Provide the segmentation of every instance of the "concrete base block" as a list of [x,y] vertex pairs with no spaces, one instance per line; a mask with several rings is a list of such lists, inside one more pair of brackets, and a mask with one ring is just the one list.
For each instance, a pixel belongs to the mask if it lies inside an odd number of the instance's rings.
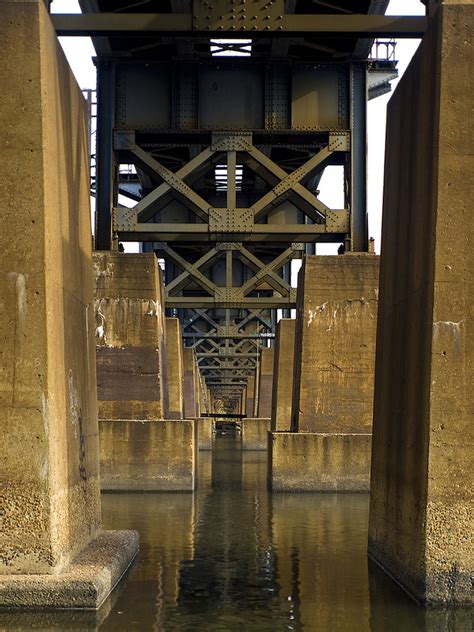
[[267,436],[271,425],[271,418],[243,418],[241,427],[242,449],[245,450],[267,450],[268,444]]
[[371,434],[346,434],[270,432],[268,436],[269,453],[268,478],[272,491],[304,492],[368,492],[370,487]]
[[213,432],[214,426],[214,422],[212,418],[201,417],[196,419],[198,439],[198,450],[203,451],[208,450],[212,450]]
[[102,531],[81,553],[72,563],[66,571],[55,575],[0,575],[0,608],[21,609],[98,609],[116,586],[131,564],[139,549],[139,537],[137,531]]
[[197,453],[197,436],[195,420],[166,420],[146,421],[124,420],[99,420],[100,444],[100,471],[102,491],[193,491],[196,483]]

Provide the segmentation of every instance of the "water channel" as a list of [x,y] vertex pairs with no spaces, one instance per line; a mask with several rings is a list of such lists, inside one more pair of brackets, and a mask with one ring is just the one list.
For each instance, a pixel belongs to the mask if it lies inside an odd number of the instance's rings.
[[0,613],[0,630],[72,630],[110,632],[152,631],[273,632],[291,630],[334,632],[467,632],[472,630],[472,611],[467,609],[445,610],[424,610],[418,607],[395,585],[367,561],[368,496],[364,494],[268,494],[266,486],[266,454],[262,452],[241,452],[239,436],[217,435],[212,453],[200,453],[200,484],[195,494],[107,494],[103,496],[103,522],[105,528],[137,529],[141,538],[141,554],[130,573],[99,612],[25,613]]

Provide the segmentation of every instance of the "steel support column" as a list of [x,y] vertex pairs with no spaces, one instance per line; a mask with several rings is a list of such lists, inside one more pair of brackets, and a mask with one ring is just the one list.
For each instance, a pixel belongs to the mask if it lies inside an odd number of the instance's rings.
[[97,96],[98,100],[97,115],[97,137],[96,160],[97,167],[96,174],[97,180],[96,197],[95,246],[97,250],[110,250],[112,243],[112,208],[116,205],[115,173],[116,169],[113,146],[113,129],[115,117],[115,63],[111,61],[105,61],[97,60]]
[[357,252],[368,252],[367,190],[367,102],[368,98],[367,77],[367,66],[365,62],[351,63],[350,74],[350,112],[351,134],[350,170],[351,220],[351,250]]

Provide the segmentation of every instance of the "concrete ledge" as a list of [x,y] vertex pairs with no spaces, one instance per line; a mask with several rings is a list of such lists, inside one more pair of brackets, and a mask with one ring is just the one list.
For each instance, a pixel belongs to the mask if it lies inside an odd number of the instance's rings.
[[197,461],[197,441],[194,420],[166,420],[146,421],[124,420],[99,420],[100,446],[100,471],[102,491],[191,491],[195,489]]
[[271,418],[243,418],[241,426],[242,450],[267,450],[268,446],[267,434],[271,426]]
[[0,607],[14,609],[85,609],[94,610],[99,608],[119,582],[137,554],[139,547],[139,537],[136,531],[102,531],[81,553],[70,566],[68,570],[57,575],[0,575]]
[[269,455],[268,472],[268,481],[272,491],[311,492],[368,492],[370,487],[371,434],[343,434],[275,432],[268,432]]
[[203,451],[212,450],[213,432],[214,422],[212,418],[202,417],[196,419],[198,439],[198,450]]

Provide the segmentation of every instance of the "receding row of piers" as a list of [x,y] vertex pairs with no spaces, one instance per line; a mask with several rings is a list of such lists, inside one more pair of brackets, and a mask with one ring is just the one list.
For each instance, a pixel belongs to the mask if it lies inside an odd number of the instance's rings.
[[[202,384],[193,348],[183,347],[179,320],[166,317],[161,272],[155,254],[92,253],[89,208],[87,111],[56,38],[42,2],[0,4],[0,39],[3,44],[8,87],[0,104],[0,118],[9,122],[0,131],[2,213],[1,288],[0,410],[2,417],[0,607],[98,608],[138,553],[138,535],[131,531],[101,531],[100,491],[194,491],[200,450],[212,450],[212,393]],[[279,321],[275,346],[262,349],[258,373],[250,377],[236,413],[242,414],[242,447],[246,450],[268,450],[268,480],[273,492],[370,492],[369,555],[418,600],[429,603],[469,602],[473,564],[470,537],[472,501],[469,439],[472,435],[472,269],[469,163],[473,149],[469,103],[473,83],[459,81],[458,66],[470,68],[474,62],[469,30],[473,24],[474,4],[443,6],[390,103],[385,188],[382,257],[362,253],[306,257],[300,272],[296,319]]]

